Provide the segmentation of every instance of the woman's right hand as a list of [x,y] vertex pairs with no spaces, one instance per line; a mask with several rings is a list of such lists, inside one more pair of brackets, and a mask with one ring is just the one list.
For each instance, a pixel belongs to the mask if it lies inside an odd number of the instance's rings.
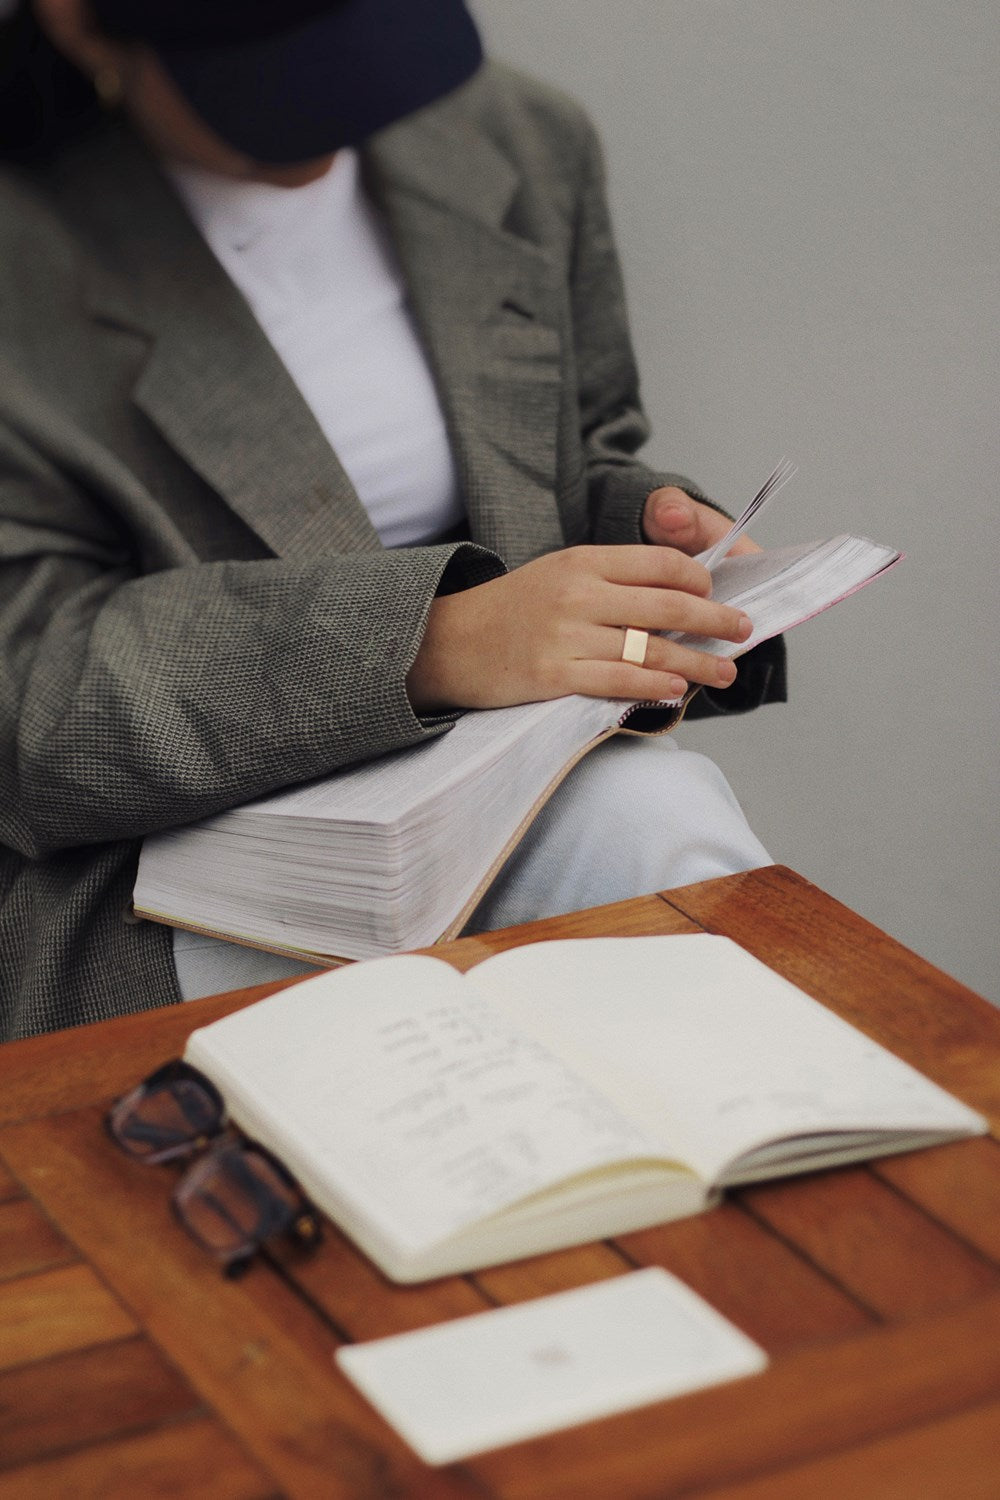
[[[750,620],[736,609],[710,600],[711,578],[704,566],[678,550],[661,545],[579,546],[544,555],[506,575],[461,592],[434,599],[423,639],[406,681],[413,709],[422,714],[458,708],[489,708],[550,699],[574,693],[611,699],[663,700],[681,697],[691,682],[717,688],[729,686],[737,673],[732,661],[652,635],[657,631],[678,631],[741,643],[753,633]],[[643,666],[621,660],[625,627],[651,632]]]

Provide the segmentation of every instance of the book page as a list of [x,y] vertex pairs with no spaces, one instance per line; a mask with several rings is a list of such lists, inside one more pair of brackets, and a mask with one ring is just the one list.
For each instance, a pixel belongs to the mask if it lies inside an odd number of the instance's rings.
[[739,645],[670,631],[669,638],[698,649],[728,656],[738,655],[827,609],[877,577],[901,558],[899,552],[864,538],[844,534],[825,541],[795,545],[722,559],[712,568],[712,599],[746,611],[755,627],[750,638]]
[[185,1056],[216,1081],[239,1124],[262,1137],[347,1231],[360,1219],[404,1253],[418,1251],[552,1183],[605,1166],[656,1155],[652,1144],[630,1118],[535,1039],[523,1036],[492,1008],[474,998],[462,977],[440,960],[419,956],[379,960],[312,979],[192,1034]]
[[727,554],[738,539],[769,505],[774,497],[797,472],[796,466],[784,457],[768,477],[761,488],[732,524],[728,531],[714,544],[698,554],[696,560],[711,571]]
[[576,696],[462,714],[444,735],[247,804],[240,816],[251,814],[270,819],[281,816],[387,827],[411,819],[425,806],[435,809],[483,771],[507,759],[520,742],[538,740],[579,745],[615,722],[622,709],[603,701]]
[[678,936],[585,939],[534,945],[495,956],[466,976],[481,995],[519,1027],[572,1060],[574,1067],[616,1096],[638,1125],[710,1181],[720,1181],[728,1165],[760,1143],[806,1134],[873,1130],[972,1133],[983,1127],[979,1116],[727,939],[704,933]]

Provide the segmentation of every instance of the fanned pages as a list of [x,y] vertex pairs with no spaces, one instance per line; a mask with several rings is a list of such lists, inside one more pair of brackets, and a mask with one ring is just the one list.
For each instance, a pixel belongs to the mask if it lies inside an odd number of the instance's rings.
[[395,1280],[408,1281],[482,1266],[695,1213],[714,1202],[725,1187],[983,1132],[982,1118],[725,938],[696,934],[666,937],[591,939],[532,944],[492,957],[463,976],[441,960],[415,954],[357,964],[308,980],[191,1034],[185,1056],[218,1084],[237,1123],[280,1155],[322,1209]]
[[796,467],[786,459],[782,459],[757,493],[719,541],[698,555],[698,560],[712,572],[716,563],[723,559],[737,540],[759,516],[774,497],[794,476],[797,471]]
[[[219,814],[196,825],[150,837],[144,843],[134,893],[135,910],[141,915],[325,963],[383,955],[430,944],[459,930],[547,797],[582,755],[616,731],[646,728],[652,706],[657,733],[674,728],[688,700],[653,705],[572,698],[464,714],[448,732],[428,742]],[[828,541],[711,561],[714,598],[743,609],[755,623],[752,638],[742,645],[687,636],[676,638],[719,655],[735,656],[836,603],[891,567],[900,554],[863,538],[840,536]],[[734,525],[725,546],[791,475],[783,462]]]

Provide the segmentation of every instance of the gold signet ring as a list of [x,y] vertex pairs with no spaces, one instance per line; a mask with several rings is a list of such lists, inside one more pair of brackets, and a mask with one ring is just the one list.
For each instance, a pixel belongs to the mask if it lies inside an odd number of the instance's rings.
[[621,657],[623,661],[642,666],[645,661],[649,639],[649,633],[644,630],[626,628]]

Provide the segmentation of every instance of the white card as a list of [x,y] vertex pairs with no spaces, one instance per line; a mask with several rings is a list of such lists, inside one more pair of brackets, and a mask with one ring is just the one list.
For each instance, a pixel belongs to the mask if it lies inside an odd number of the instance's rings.
[[427,1463],[439,1464],[762,1370],[768,1361],[763,1351],[684,1284],[659,1268],[650,1268],[554,1295],[363,1344],[341,1347],[334,1355],[342,1370]]

